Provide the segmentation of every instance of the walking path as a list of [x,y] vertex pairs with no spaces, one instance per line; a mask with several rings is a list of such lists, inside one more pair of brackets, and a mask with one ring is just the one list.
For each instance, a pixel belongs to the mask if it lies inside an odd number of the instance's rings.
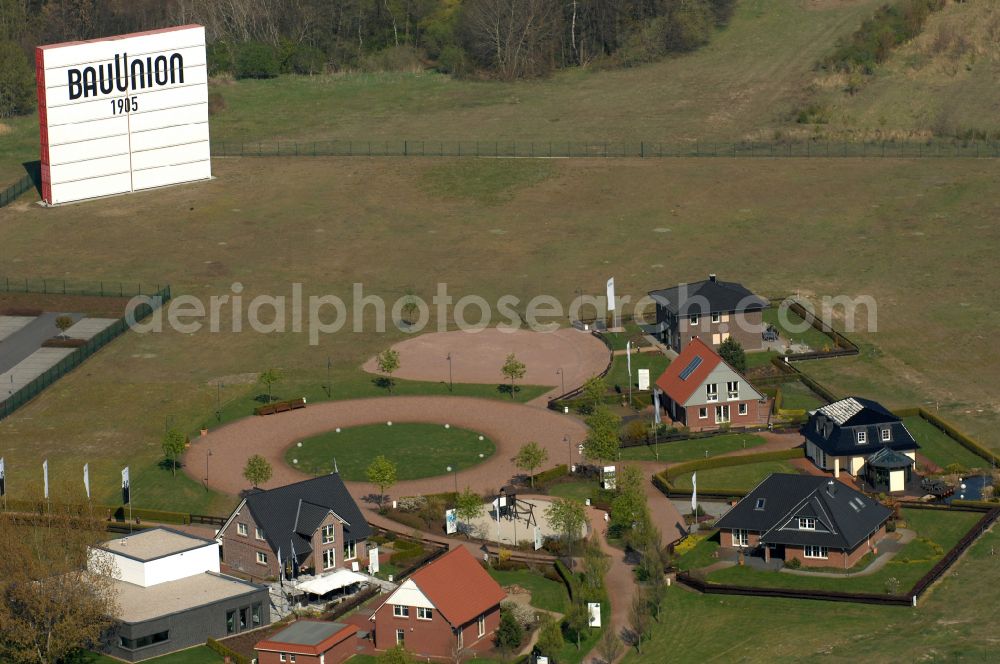
[[[592,529],[602,552],[610,558],[611,563],[605,578],[605,583],[610,603],[610,624],[603,627],[613,630],[615,634],[624,639],[624,635],[627,629],[629,611],[637,589],[634,577],[633,566],[626,561],[624,552],[609,545],[606,536],[606,524],[604,520],[604,511],[589,507],[587,515]],[[600,661],[596,647],[581,660],[585,662]]]

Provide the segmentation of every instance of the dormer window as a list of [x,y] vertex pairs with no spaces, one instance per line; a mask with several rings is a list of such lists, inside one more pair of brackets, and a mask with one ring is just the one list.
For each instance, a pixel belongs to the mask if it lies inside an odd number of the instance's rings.
[[816,530],[816,519],[811,517],[800,517],[798,520],[798,526],[800,530]]
[[758,498],[756,501],[754,510],[759,511],[763,511],[765,507],[766,502],[766,498]]
[[857,432],[857,444],[865,444],[867,441],[867,437],[866,432],[862,430]]
[[881,438],[882,442],[891,442],[891,429],[887,428],[883,428],[881,431]]
[[706,385],[706,397],[708,402],[714,402],[718,401],[718,387],[716,383],[710,383]]
[[325,544],[333,543],[335,540],[335,528],[333,524],[328,524],[323,527],[322,532],[322,543]]

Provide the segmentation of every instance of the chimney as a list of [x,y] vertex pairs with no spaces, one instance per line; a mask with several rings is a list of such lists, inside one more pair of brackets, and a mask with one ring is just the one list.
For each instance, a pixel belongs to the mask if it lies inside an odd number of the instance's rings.
[[828,482],[827,493],[832,497],[836,496],[837,489],[836,488],[836,483],[833,479]]
[[713,283],[715,283],[717,281],[716,274],[714,273],[710,273],[709,276],[709,281]]

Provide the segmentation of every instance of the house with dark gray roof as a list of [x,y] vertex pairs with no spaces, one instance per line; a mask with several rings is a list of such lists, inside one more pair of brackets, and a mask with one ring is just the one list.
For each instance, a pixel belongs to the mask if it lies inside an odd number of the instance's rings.
[[877,402],[854,396],[829,404],[812,412],[802,431],[806,441],[805,454],[818,467],[832,472],[836,479],[843,470],[855,477],[863,476],[874,488],[885,491],[902,491],[910,480],[915,464],[915,455],[919,446],[901,419]]
[[359,649],[357,635],[359,630],[356,626],[328,621],[301,619],[293,622],[280,631],[261,640],[254,647],[257,654],[257,664],[338,664],[353,657]]
[[682,352],[692,339],[697,338],[716,349],[727,338],[735,338],[747,350],[759,350],[763,348],[763,328],[762,311],[770,305],[767,300],[756,295],[739,283],[720,281],[715,274],[710,274],[707,280],[691,283],[683,283],[673,287],[648,292],[656,304],[656,331],[661,341],[678,353]]
[[367,539],[373,532],[338,474],[334,473],[268,490],[253,490],[244,498],[219,531],[218,538],[222,545],[223,562],[231,568],[262,578],[278,577],[283,567],[286,577],[293,577],[302,572],[319,574],[341,568],[367,565]]
[[787,562],[796,559],[804,566],[850,568],[867,553],[875,550],[879,541],[886,536],[885,525],[893,513],[887,507],[839,481],[819,476],[773,473],[764,480],[717,522],[721,546],[743,550],[749,553],[761,555],[767,560],[778,558]]

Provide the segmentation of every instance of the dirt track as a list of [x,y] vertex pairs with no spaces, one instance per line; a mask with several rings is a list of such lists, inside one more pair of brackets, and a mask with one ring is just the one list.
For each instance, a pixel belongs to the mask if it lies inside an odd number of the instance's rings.
[[[592,334],[565,328],[549,333],[520,330],[504,332],[495,327],[473,332],[457,331],[429,333],[404,341],[392,347],[400,353],[400,369],[393,376],[404,379],[445,382],[449,381],[449,364],[447,357],[451,354],[452,380],[457,383],[491,384],[504,382],[501,368],[508,354],[513,353],[526,365],[526,374],[520,382],[524,384],[553,386],[553,390],[544,397],[534,401],[541,402],[561,392],[564,382],[566,390],[571,390],[583,384],[586,379],[603,371],[609,362],[609,352],[606,346]],[[378,373],[375,358],[370,358],[362,367],[368,373]],[[566,372],[563,377],[558,371]]]

